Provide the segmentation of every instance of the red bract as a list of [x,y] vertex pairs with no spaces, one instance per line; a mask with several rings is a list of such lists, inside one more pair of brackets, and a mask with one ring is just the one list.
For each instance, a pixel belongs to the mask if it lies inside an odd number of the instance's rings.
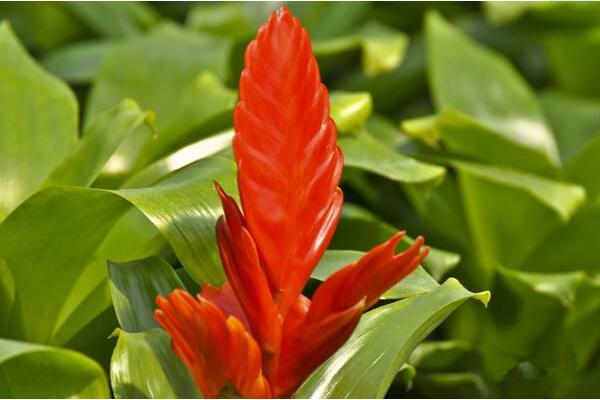
[[228,282],[219,289],[206,284],[197,299],[177,290],[166,298],[159,297],[156,318],[172,337],[173,348],[190,370],[201,392],[207,397],[216,397],[226,389],[244,397],[290,397],[308,376],[349,338],[362,313],[376,302],[380,295],[415,269],[428,252],[421,237],[406,251],[395,255],[395,248],[403,236],[402,232],[370,251],[359,260],[339,270],[321,284],[311,300],[302,295],[302,290],[330,241],[339,218],[343,197],[339,185],[343,161],[342,153],[336,143],[336,127],[329,115],[328,91],[321,82],[317,63],[312,51],[308,33],[284,6],[272,15],[247,48],[240,83],[240,98],[234,113],[235,136],[233,146],[238,168],[238,182],[243,213],[232,198],[217,185],[224,212],[216,227],[219,249]]

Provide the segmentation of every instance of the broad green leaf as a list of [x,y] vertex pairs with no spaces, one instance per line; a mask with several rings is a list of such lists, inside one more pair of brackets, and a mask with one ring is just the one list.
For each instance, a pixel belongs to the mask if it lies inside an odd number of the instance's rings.
[[70,13],[63,4],[50,2],[37,4],[28,2],[3,2],[0,6],[0,21],[6,20],[10,23],[17,35],[28,48],[33,48],[45,51],[53,49],[64,45],[75,40],[81,39],[86,33],[86,29],[75,16]]
[[559,164],[558,151],[541,109],[527,83],[503,57],[477,44],[438,15],[434,13],[429,13],[426,20],[426,30],[430,83],[434,101],[439,111],[451,108],[477,119],[515,143],[539,152],[552,164]]
[[231,127],[233,110],[238,95],[232,90],[224,86],[217,76],[213,72],[205,71],[199,73],[181,95],[177,102],[177,108],[163,121],[159,134],[154,141],[147,143],[138,161],[138,166],[144,166],[155,159],[166,155],[194,141],[207,135],[224,126]]
[[90,82],[98,72],[105,56],[110,50],[113,43],[109,41],[87,41],[65,46],[46,54],[41,61],[43,67],[53,74],[71,83],[77,84],[81,84]]
[[133,333],[117,330],[118,341],[111,362],[111,385],[116,399],[127,398],[202,398],[194,382],[187,369],[171,349],[169,336],[162,329],[151,329],[143,332]]
[[115,263],[109,262],[109,273],[113,303],[120,325],[126,332],[141,332],[159,326],[154,319],[153,312],[156,308],[156,299],[158,295],[166,296],[173,290],[177,288],[184,288],[183,284],[171,266],[159,257],[152,257],[144,259],[123,263]]
[[[477,256],[480,266],[493,270],[499,263],[508,267],[515,268],[521,265],[527,255],[540,240],[557,226],[566,223],[585,200],[585,190],[578,186],[502,168],[461,162],[455,162],[460,189],[472,239],[471,247]],[[483,282],[491,278],[491,271],[480,275]]]
[[558,146],[561,155],[561,159],[568,165],[570,160],[578,155],[588,142],[600,134],[600,101],[592,98],[587,98],[552,90],[541,93],[540,100],[546,116],[553,130]]
[[[90,186],[106,163],[123,140],[144,122],[153,129],[153,113],[143,112],[133,100],[127,99],[98,116],[85,133],[75,149],[56,167],[45,181],[44,186],[61,185]],[[145,136],[149,139],[149,135]]]
[[220,284],[225,278],[216,246],[214,230],[217,219],[221,214],[221,206],[214,188],[214,181],[219,182],[228,193],[235,196],[237,192],[235,162],[219,157],[212,157],[200,161],[176,172],[153,187],[147,188],[124,189],[116,192],[136,207],[161,231],[188,272],[196,281]]
[[337,129],[341,132],[355,132],[359,130],[364,126],[366,119],[370,116],[372,109],[372,99],[369,93],[365,92],[351,93],[353,92],[334,92],[330,94],[331,110],[331,115],[336,124]]
[[320,2],[291,2],[287,5],[295,16],[299,19],[309,32],[312,40],[329,38],[341,35],[352,30],[360,21],[364,19],[372,4],[361,2],[350,3]]
[[103,192],[80,188],[49,188],[34,195],[13,212],[0,226],[0,250],[13,274],[17,296],[13,314],[14,319],[19,315],[23,321],[20,328],[17,323],[11,324],[10,336],[41,343],[54,343],[51,337],[66,298],[93,254],[119,216],[127,209],[127,203],[115,196],[108,196]]
[[561,364],[567,368],[575,368],[575,360],[563,360],[557,363],[561,356],[560,336],[565,317],[577,301],[577,293],[586,279],[584,273],[578,272],[556,274],[540,273],[531,273],[506,269],[498,269],[499,275],[493,289],[495,299],[487,313],[480,315],[478,322],[482,330],[479,347],[486,369],[494,379],[499,379],[508,371],[522,362],[529,360],[540,366],[551,367]]
[[[367,251],[376,246],[384,242],[401,230],[379,219],[367,210],[346,201],[343,207],[341,217],[330,245],[331,249],[341,250],[345,249]],[[430,247],[430,252],[423,261],[423,266],[432,276],[435,280],[439,280],[443,278],[447,272],[458,266],[460,259],[460,255],[435,248]],[[399,246],[402,249],[406,248],[413,243],[413,239],[405,236]]]
[[102,369],[96,362],[74,351],[29,343],[0,339],[0,396],[4,398],[110,398],[110,393],[106,378]]
[[199,160],[226,150],[231,148],[232,141],[234,134],[234,129],[228,129],[186,146],[161,159],[157,160],[129,178],[123,185],[122,188],[149,186],[167,174]]
[[39,67],[20,44],[7,23],[3,22],[0,27],[0,114],[0,221],[22,201],[34,192],[53,168],[58,163],[74,148],[77,140],[77,105],[75,97],[67,85],[48,74]]
[[401,365],[406,362],[415,346],[420,342],[463,302],[470,298],[480,299],[486,305],[490,297],[489,292],[472,293],[463,288],[457,280],[449,279],[445,283],[428,293],[403,300],[381,307],[367,313],[361,320],[351,338],[306,381],[296,394],[296,398],[383,398]]
[[384,72],[393,70],[401,64],[404,58],[409,41],[408,36],[404,33],[388,27],[374,20],[368,22],[361,28],[345,35],[314,41],[313,48],[316,56],[320,58],[327,57],[333,57],[342,53],[357,49],[360,49],[362,53],[361,60],[361,66],[366,76],[374,76]]
[[[87,127],[99,113],[124,98],[133,98],[145,109],[151,109],[156,113],[158,132],[157,144],[148,144],[153,152],[143,157],[165,154],[173,150],[172,146],[179,146],[198,138],[188,137],[188,130],[204,128],[198,124],[204,123],[216,125],[205,128],[204,134],[230,126],[231,115],[221,115],[232,107],[232,93],[220,85],[217,80],[205,71],[210,71],[222,80],[227,78],[230,50],[231,46],[229,41],[167,25],[159,28],[147,35],[127,40],[113,46],[106,56],[98,74],[94,80],[88,101],[85,123]],[[106,181],[104,185],[113,187],[122,181],[124,176],[133,168],[144,150],[145,142],[132,135],[120,147],[105,169]],[[211,120],[219,117],[218,121]]]
[[492,23],[499,24],[504,24],[519,21],[527,24],[534,24],[539,28],[547,26],[552,28],[563,27],[569,27],[580,28],[583,26],[592,26],[597,25],[598,18],[600,17],[600,6],[594,2],[555,2],[535,1],[537,2],[523,1],[506,2],[498,1],[490,1],[483,4],[485,13],[487,17]]
[[[429,292],[440,286],[421,266],[411,274],[394,286],[381,296],[382,299],[396,299],[414,296]],[[323,281],[336,271],[357,260],[366,253],[363,252],[350,250],[327,250],[310,277]]]
[[585,188],[587,194],[590,200],[596,200],[600,194],[600,181],[597,176],[597,172],[600,167],[600,135],[597,136],[585,144],[583,148],[565,165],[564,172],[565,177],[570,181],[580,185]]
[[[100,245],[114,225],[132,205],[156,227],[173,249],[179,260],[196,280],[220,284],[224,278],[214,238],[214,225],[221,211],[220,204],[213,187],[213,180],[219,181],[229,193],[236,194],[234,163],[223,158],[210,158],[199,162],[171,175],[152,187],[117,191],[63,187],[49,188],[38,193],[25,202],[0,225],[0,250],[12,273],[18,295],[13,313],[23,320],[11,325],[11,335],[39,342],[60,343],[54,334],[70,291],[86,289],[77,298],[85,302],[85,294],[97,289],[106,275],[106,267],[101,262],[90,267],[90,284],[78,287],[77,282],[86,276],[83,271],[93,259]],[[89,319],[95,315],[79,315],[77,321]],[[76,332],[76,328],[66,326],[60,329]]]
[[585,270],[594,273],[600,272],[600,253],[595,250],[597,243],[597,228],[600,223],[600,201],[597,200],[583,208],[565,225],[558,226],[554,229],[541,240],[537,242],[535,247],[531,250],[523,264],[526,269],[538,272]]
[[361,72],[354,73],[343,78],[339,84],[339,89],[350,91],[368,91],[372,95],[375,110],[379,112],[397,112],[399,105],[417,98],[426,88],[425,47],[421,37],[417,36],[411,39],[403,61],[396,69],[373,76],[367,76]]
[[419,371],[414,382],[415,391],[421,396],[432,398],[443,396],[450,398],[489,398],[491,394],[490,390],[484,379],[478,374],[474,372],[459,372],[431,373],[421,374]]
[[474,350],[468,342],[457,340],[451,340],[449,341],[426,341],[417,346],[410,357],[409,362],[417,368],[419,372],[427,372],[456,371],[474,366]]
[[8,319],[13,305],[15,294],[14,280],[12,274],[5,261],[0,257],[0,330],[4,331],[4,325],[8,323]]
[[522,145],[479,121],[453,109],[447,109],[436,115],[422,117],[403,121],[402,126],[403,131],[412,136],[437,149],[441,146],[450,153],[476,160],[497,165],[502,165],[537,173],[548,175],[555,174],[556,167],[548,161],[547,157],[538,151]]
[[255,34],[260,25],[268,19],[268,13],[276,8],[276,4],[265,2],[254,3],[232,2],[230,3],[198,3],[194,5],[188,13],[186,19],[186,25],[195,30],[229,38],[239,41],[245,41],[251,39]]
[[75,2],[64,5],[69,11],[75,15],[91,30],[99,36],[110,37],[124,37],[138,34],[146,30],[158,21],[159,18],[152,7],[144,3],[126,1],[118,2],[104,3],[100,2],[96,3]]
[[596,78],[596,72],[600,64],[600,58],[596,57],[600,44],[600,29],[596,28],[582,30],[562,31],[547,35],[544,44],[545,53],[551,70],[558,87],[569,93],[593,96],[600,94],[600,86]]
[[362,132],[354,137],[343,137],[337,140],[344,154],[344,162],[346,167],[351,167],[363,170],[380,175],[397,182],[411,184],[424,183],[435,184],[440,182],[443,178],[446,170],[442,167],[418,161],[388,148],[379,142],[366,132]]
[[162,123],[178,109],[175,101],[203,70],[211,70],[221,79],[227,78],[227,66],[230,46],[228,41],[197,33],[186,31],[170,25],[160,27],[146,36],[130,39],[113,46],[106,56],[99,72],[93,83],[86,115],[86,125],[101,112],[122,99],[129,97],[138,101],[143,108],[147,108],[156,112],[159,128],[162,128]]

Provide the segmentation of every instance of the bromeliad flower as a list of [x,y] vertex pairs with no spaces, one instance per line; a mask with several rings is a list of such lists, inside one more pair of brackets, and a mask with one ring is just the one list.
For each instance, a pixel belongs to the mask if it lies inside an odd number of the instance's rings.
[[308,34],[297,19],[284,7],[272,15],[247,48],[240,83],[240,98],[234,113],[235,136],[233,146],[238,168],[238,182],[242,208],[216,184],[224,212],[216,227],[220,255],[228,280],[221,288],[205,285],[197,298],[177,289],[166,298],[159,297],[156,318],[171,336],[174,350],[187,366],[204,396],[291,397],[304,380],[345,342],[354,330],[362,313],[376,303],[381,294],[413,271],[428,253],[420,237],[404,252],[395,255],[395,249],[403,235],[403,231],[371,250],[359,260],[337,271],[319,286],[311,299],[304,296],[302,290],[329,243],[338,222],[343,199],[339,185],[344,157],[336,142],[336,127],[329,115],[328,91],[322,83]]

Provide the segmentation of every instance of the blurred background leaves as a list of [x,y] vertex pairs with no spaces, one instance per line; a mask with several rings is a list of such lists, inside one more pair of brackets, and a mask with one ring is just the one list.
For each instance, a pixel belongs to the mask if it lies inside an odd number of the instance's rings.
[[[331,108],[345,155],[343,186],[346,202],[331,249],[313,276],[308,292],[331,271],[403,228],[413,237],[422,233],[433,249],[416,274],[387,293],[385,303],[368,314],[351,340],[302,387],[300,395],[366,397],[600,397],[600,235],[600,85],[596,77],[600,61],[600,4],[591,2],[488,2],[484,3],[390,2],[293,2],[288,5],[310,32],[323,77],[331,93]],[[153,297],[175,287],[196,291],[200,283],[224,280],[214,243],[213,225],[221,210],[211,184],[216,179],[235,195],[235,166],[231,160],[232,114],[245,46],[279,2],[158,3],[15,3],[0,3],[0,131],[0,338],[0,397],[109,397],[108,375],[114,397],[198,397],[182,363],[171,352],[166,335],[152,323]],[[488,301],[486,295],[466,291],[491,290],[493,297],[487,310],[470,297]]]

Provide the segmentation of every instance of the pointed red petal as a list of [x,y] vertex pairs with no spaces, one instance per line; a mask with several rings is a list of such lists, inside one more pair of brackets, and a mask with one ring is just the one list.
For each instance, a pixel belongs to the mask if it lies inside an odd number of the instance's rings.
[[[298,320],[291,322],[293,330],[284,328],[285,334],[282,339],[282,347],[276,380],[272,382],[273,395],[278,398],[289,397],[293,394],[307,377],[321,364],[332,355],[350,337],[356,326],[365,307],[365,302],[363,298],[354,305],[345,310],[331,314],[319,320],[309,320],[305,318],[300,324]],[[288,315],[294,314],[292,306]]]
[[267,23],[260,28],[256,39],[246,48],[245,67],[240,78],[240,100],[235,109],[234,122],[236,132],[233,145],[238,167],[238,180],[244,213],[249,231],[256,242],[267,273],[271,289],[278,301],[282,314],[294,302],[328,244],[338,221],[343,196],[338,187],[343,163],[342,154],[336,143],[336,128],[329,115],[329,102],[327,89],[321,84],[318,66],[312,50],[308,33],[286,8],[282,7],[280,11],[274,12]]
[[198,301],[185,291],[177,289],[166,298],[159,296],[156,301],[159,309],[155,311],[155,317],[172,338],[172,347],[188,368],[203,396],[207,398],[217,398],[227,384],[231,383],[238,393],[244,397],[270,397],[270,387],[262,372],[262,362],[260,350],[256,342],[238,319],[232,316],[227,318],[217,305],[205,299]]
[[254,339],[250,336],[241,322],[236,317],[229,317],[227,320],[227,325],[230,335],[231,346],[229,356],[229,371],[232,383],[242,397],[247,398],[271,398],[271,393],[270,385],[267,380],[263,375],[262,370],[262,355],[258,345]]
[[424,241],[422,237],[418,237],[412,246],[399,254],[393,254],[396,246],[405,232],[400,232],[384,243],[372,249],[357,261],[337,271],[328,278],[319,286],[314,295],[307,319],[318,320],[331,313],[346,309],[361,299],[365,298],[367,308],[377,302],[380,296],[398,282],[415,270],[430,250],[426,247],[422,248]]
[[208,398],[216,398],[225,386],[228,380],[227,367],[228,346],[227,339],[227,328],[224,314],[214,306],[207,302],[202,304],[198,302],[188,293],[178,289],[172,292],[166,299],[159,296],[157,302],[159,308],[155,313],[156,319],[171,336],[173,349],[186,365],[203,395]]
[[216,287],[209,284],[204,284],[200,293],[201,298],[205,299],[214,303],[224,312],[226,316],[234,316],[243,323],[246,329],[250,329],[248,321],[244,312],[229,282],[225,282],[222,286]]
[[243,310],[254,336],[265,353],[274,353],[279,346],[280,334],[280,322],[279,315],[271,294],[267,280],[261,266],[258,253],[253,239],[245,226],[245,221],[234,199],[226,194],[217,183],[217,190],[222,201],[225,217],[218,220],[216,229],[218,244],[222,261],[231,286]]

